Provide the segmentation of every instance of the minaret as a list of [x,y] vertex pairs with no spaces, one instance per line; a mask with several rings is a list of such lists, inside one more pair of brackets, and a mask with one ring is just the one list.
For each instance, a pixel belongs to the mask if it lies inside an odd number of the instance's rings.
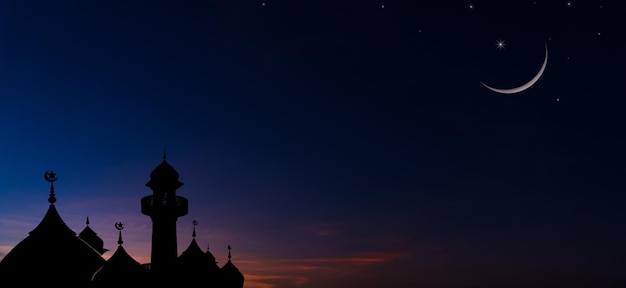
[[141,212],[146,215],[150,216],[152,223],[152,235],[151,268],[152,274],[161,277],[167,277],[175,272],[175,267],[178,255],[177,250],[176,223],[178,217],[188,214],[188,199],[176,195],[176,190],[184,184],[178,181],[179,175],[175,169],[167,163],[165,151],[163,154],[163,161],[150,173],[150,180],[146,185],[153,191],[152,195],[141,198]]

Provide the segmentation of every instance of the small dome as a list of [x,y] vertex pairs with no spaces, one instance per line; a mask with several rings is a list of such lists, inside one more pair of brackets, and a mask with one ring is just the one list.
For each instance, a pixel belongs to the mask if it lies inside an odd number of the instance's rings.
[[[108,251],[108,249],[103,248],[104,242],[97,234],[96,232],[92,230],[89,226],[87,226],[79,233],[78,237],[84,241],[101,254],[102,254]],[[89,220],[87,218],[87,225],[89,224]]]
[[180,255],[177,260],[177,265],[181,287],[190,287],[195,286],[199,283],[204,283],[208,287],[215,287],[219,284],[218,280],[220,269],[217,265],[213,256],[210,252],[204,252],[199,246],[195,238],[196,235],[195,230],[196,221],[194,219],[194,228],[191,242],[187,248]]
[[239,270],[231,261],[230,244],[228,247],[229,250],[227,263],[220,269],[220,273],[221,287],[224,288],[242,288],[244,283],[244,276]]
[[179,267],[184,267],[184,270],[196,270],[204,272],[202,273],[214,272],[220,270],[215,261],[215,257],[209,252],[203,252],[194,238],[189,245],[181,254],[178,258]]
[[220,269],[220,278],[222,282],[222,287],[227,288],[242,288],[244,281],[244,276],[234,264],[229,259],[226,264]]
[[205,254],[199,246],[194,238],[186,249],[181,254],[178,258],[180,262],[184,262],[188,261],[201,263],[206,260],[205,259],[206,255]]
[[112,256],[105,262],[103,266],[94,273],[91,282],[91,287],[95,288],[114,287],[119,287],[121,283],[125,287],[148,287],[149,273],[147,269],[129,255],[122,246],[123,243],[121,230],[125,227],[122,222],[115,223],[115,227],[119,232],[118,247]]
[[149,272],[138,262],[131,257],[120,244],[114,253],[99,270],[95,272],[92,278],[91,287],[97,288],[102,287],[118,287],[121,285],[128,287],[140,287],[149,283]]

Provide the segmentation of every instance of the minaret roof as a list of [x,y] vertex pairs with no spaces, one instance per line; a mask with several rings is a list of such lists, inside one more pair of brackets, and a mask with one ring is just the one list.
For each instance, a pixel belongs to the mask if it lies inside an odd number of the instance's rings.
[[150,173],[150,181],[145,185],[153,189],[156,188],[161,187],[169,189],[177,189],[181,187],[183,183],[179,181],[179,175],[177,171],[166,161],[166,157],[165,153],[164,153],[162,162]]

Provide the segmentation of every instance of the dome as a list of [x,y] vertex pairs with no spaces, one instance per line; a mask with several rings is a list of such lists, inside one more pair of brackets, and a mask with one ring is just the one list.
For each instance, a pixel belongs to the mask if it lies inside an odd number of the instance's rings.
[[194,264],[196,263],[204,265],[206,264],[208,259],[206,254],[202,250],[197,243],[196,239],[194,238],[189,245],[181,254],[178,258],[178,262],[181,264]]
[[150,181],[145,185],[153,189],[163,188],[169,190],[176,190],[184,184],[178,180],[179,176],[178,172],[164,159],[150,174]]
[[204,283],[204,287],[217,287],[219,274],[219,269],[212,254],[209,252],[204,252],[199,246],[195,238],[195,226],[192,236],[193,237],[188,247],[180,255],[177,260],[177,267],[179,275],[179,279],[184,287],[186,284],[188,287],[195,286],[196,283]]
[[90,287],[98,288],[105,287],[144,287],[149,281],[149,272],[138,262],[131,257],[120,244],[114,253],[99,270],[94,273]]
[[223,288],[242,288],[244,281],[244,277],[237,267],[232,263],[230,258],[225,265],[220,269],[220,276]]
[[[101,254],[102,254],[108,251],[108,249],[103,248],[104,244],[104,241],[88,226],[87,226],[79,233],[78,237],[84,241]],[[89,220],[87,217],[87,225],[89,225]]]
[[[75,232],[70,229],[61,218],[55,206],[51,204],[46,214],[36,228],[31,231],[28,236],[16,245],[0,262],[0,278],[7,283],[18,283],[22,287],[39,286],[42,281],[51,286],[80,287],[86,287],[93,273],[103,265],[105,261],[97,251],[84,241],[76,236]],[[38,277],[24,277],[24,275],[35,275]]]
[[244,281],[244,276],[235,265],[231,262],[230,244],[228,247],[229,250],[227,263],[220,269],[220,279],[222,288],[242,288]]
[[147,287],[149,283],[149,272],[138,262],[131,257],[125,250],[122,245],[123,243],[121,231],[124,227],[122,222],[115,223],[115,227],[119,232],[118,246],[115,252],[106,262],[102,267],[93,274],[90,287],[94,288],[115,287],[123,286],[124,287]]

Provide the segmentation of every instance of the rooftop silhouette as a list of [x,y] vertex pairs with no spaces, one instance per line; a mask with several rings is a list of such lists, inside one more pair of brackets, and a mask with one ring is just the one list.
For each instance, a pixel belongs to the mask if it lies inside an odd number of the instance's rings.
[[[151,263],[140,263],[127,253],[123,246],[123,234],[124,225],[121,221],[113,224],[119,232],[117,247],[107,261],[101,256],[109,250],[104,248],[104,242],[89,225],[89,217],[87,217],[86,226],[78,235],[67,226],[54,205],[57,200],[54,184],[58,176],[52,171],[46,171],[43,178],[50,183],[49,208],[40,223],[0,261],[0,279],[17,287],[27,287],[41,285],[42,281],[51,286],[61,285],[67,287],[89,287],[96,288],[122,285],[126,287],[146,286],[155,283],[176,285],[176,287],[190,287],[202,282],[204,287],[226,288],[231,287],[243,288],[244,276],[231,260],[231,246],[228,246],[228,261],[222,267],[218,266],[215,258],[208,250],[202,251],[195,239],[195,228],[197,221],[193,221],[194,228],[191,242],[181,254],[177,253],[176,222],[177,218],[187,214],[188,202],[186,198],[176,195],[176,190],[184,184],[178,180],[178,172],[166,160],[165,152],[162,161],[150,174],[150,181],[146,184],[154,193],[141,199],[141,213],[151,217],[153,223]],[[27,277],[34,274],[38,277]]]

